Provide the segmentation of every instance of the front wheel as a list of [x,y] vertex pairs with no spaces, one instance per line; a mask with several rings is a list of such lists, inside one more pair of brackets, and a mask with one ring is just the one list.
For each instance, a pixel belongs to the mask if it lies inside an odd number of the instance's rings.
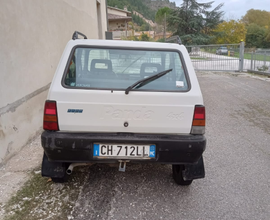
[[179,185],[189,185],[191,184],[193,180],[184,180],[183,177],[183,171],[185,170],[185,166],[183,165],[172,165],[172,169],[173,177],[174,181]]

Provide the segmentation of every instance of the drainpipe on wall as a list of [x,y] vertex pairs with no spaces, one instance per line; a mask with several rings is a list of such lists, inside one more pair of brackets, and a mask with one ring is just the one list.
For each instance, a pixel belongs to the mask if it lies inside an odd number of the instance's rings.
[[108,11],[107,6],[108,8],[107,1],[108,0],[105,0],[106,8],[106,16],[107,26],[107,30],[105,31],[108,31],[108,24],[109,26],[108,21]]
[[107,5],[108,7],[107,2],[107,0],[105,0],[106,8],[106,14],[107,28],[105,31],[105,39],[108,40],[113,40],[113,36],[112,32],[109,32],[108,29],[109,25],[108,18],[108,12]]

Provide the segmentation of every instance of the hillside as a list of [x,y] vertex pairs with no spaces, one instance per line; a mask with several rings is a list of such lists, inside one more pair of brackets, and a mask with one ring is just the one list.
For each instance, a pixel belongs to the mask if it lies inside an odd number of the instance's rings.
[[156,12],[158,9],[163,7],[176,8],[176,6],[175,2],[171,2],[168,0],[147,0],[149,1],[145,1],[147,6],[151,8],[150,9],[154,10]]
[[169,0],[125,0],[107,0],[108,6],[116,7],[122,9],[125,7],[123,6],[127,6],[129,11],[135,11],[139,13],[144,17],[153,21],[155,21],[155,15],[158,9],[164,7],[174,8],[176,7],[174,2],[170,2]]

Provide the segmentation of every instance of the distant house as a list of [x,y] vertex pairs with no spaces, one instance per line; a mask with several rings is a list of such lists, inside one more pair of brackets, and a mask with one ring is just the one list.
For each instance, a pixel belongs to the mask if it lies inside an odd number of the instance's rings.
[[126,6],[124,9],[124,10],[113,7],[108,6],[107,8],[108,18],[108,31],[114,32],[113,33],[113,39],[121,39],[121,37],[125,36],[125,37],[130,35],[131,33],[128,32],[128,22],[131,21],[132,21],[131,12],[127,10]]

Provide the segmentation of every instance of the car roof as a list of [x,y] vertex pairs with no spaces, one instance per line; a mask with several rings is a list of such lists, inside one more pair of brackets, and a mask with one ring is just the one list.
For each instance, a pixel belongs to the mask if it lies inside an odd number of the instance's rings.
[[88,39],[78,39],[74,40],[71,40],[68,42],[69,46],[83,45],[88,46],[96,46],[115,47],[119,47],[134,48],[138,48],[157,49],[176,49],[185,48],[185,46],[174,43],[167,43],[153,42],[133,41],[128,41],[108,40]]

